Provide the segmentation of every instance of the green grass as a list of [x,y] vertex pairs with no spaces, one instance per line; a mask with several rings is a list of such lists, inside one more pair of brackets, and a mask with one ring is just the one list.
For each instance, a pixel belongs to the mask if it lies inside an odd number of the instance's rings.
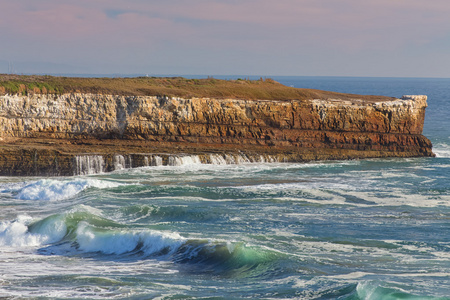
[[388,97],[374,96],[365,96],[322,91],[316,90],[287,87],[271,79],[250,80],[246,79],[230,80],[222,80],[209,77],[204,79],[188,79],[180,77],[145,77],[123,78],[93,78],[42,76],[38,75],[12,75],[0,74],[0,94],[17,94],[28,95],[33,93],[50,94],[77,93],[86,93],[114,95],[145,96],[164,96],[190,98],[194,97],[227,98],[255,100],[255,99],[268,100],[294,100],[338,98],[343,99],[362,99],[370,101],[379,101]]

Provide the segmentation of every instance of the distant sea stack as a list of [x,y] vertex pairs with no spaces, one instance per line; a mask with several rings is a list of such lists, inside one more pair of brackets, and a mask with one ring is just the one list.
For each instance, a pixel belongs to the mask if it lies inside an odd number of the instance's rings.
[[271,80],[250,81],[246,80],[226,81],[211,79],[194,81],[180,78],[80,79],[39,76],[14,76],[4,75],[0,82],[0,174],[10,176],[46,176],[90,174],[128,168],[155,165],[175,165],[187,160],[196,162],[220,164],[246,162],[291,162],[392,157],[433,157],[431,142],[422,135],[427,97],[420,95],[404,96],[400,99],[380,96],[364,96],[285,87]]

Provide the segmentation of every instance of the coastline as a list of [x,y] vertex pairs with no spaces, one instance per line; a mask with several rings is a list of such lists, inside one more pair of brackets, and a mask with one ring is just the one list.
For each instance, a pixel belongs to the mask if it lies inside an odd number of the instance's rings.
[[[422,135],[427,96],[405,96],[401,99],[381,96],[367,96],[291,88],[267,80],[258,82],[248,82],[243,84],[254,85],[254,92],[258,93],[258,85],[267,84],[302,95],[303,99],[250,99],[133,95],[118,95],[83,93],[44,94],[40,91],[24,91],[20,94],[5,94],[1,96],[0,123],[2,144],[0,148],[0,175],[41,176],[79,175],[93,172],[106,172],[125,167],[138,167],[151,165],[154,158],[164,165],[176,162],[176,157],[193,157],[203,163],[235,163],[239,161],[261,162],[266,161],[293,162],[388,157],[433,157],[431,142]],[[241,82],[221,82],[222,85],[235,84],[241,86]],[[175,78],[176,82],[185,84],[186,80]],[[172,83],[168,78],[164,84]]]

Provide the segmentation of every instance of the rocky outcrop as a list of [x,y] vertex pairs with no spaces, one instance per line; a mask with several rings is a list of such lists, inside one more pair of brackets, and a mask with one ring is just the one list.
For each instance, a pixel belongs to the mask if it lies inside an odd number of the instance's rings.
[[323,159],[348,159],[374,157],[399,157],[432,156],[431,142],[422,135],[427,96],[405,96],[401,99],[381,99],[377,101],[360,100],[356,95],[353,99],[322,99],[279,101],[194,98],[189,99],[145,96],[121,96],[85,94],[43,95],[38,94],[29,96],[9,95],[0,96],[0,139],[4,142],[0,148],[0,175],[69,175],[85,173],[80,166],[84,160],[80,157],[92,157],[92,161],[103,159],[103,164],[97,163],[99,171],[117,170],[117,157],[130,157],[129,167],[149,165],[157,152],[166,164],[173,155],[195,155],[203,163],[212,163],[211,154],[218,155],[226,162],[226,155],[238,155],[252,161],[270,160],[285,161],[299,161]]

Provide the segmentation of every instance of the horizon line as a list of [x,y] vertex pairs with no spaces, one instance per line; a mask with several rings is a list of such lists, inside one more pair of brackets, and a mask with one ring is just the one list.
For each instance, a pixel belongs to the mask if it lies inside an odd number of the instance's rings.
[[205,74],[190,74],[172,73],[162,74],[140,73],[54,73],[51,72],[47,73],[0,73],[0,75],[35,76],[71,77],[94,78],[111,78],[120,77],[124,78],[143,77],[186,77],[184,78],[195,77],[198,79],[203,78],[210,78],[223,79],[215,77],[228,77],[246,79],[246,78],[251,79],[283,77],[283,78],[290,77],[319,78],[357,78],[390,79],[450,79],[450,77],[442,77],[426,76],[422,77],[412,76],[374,76],[366,75],[362,76],[354,75],[260,75],[238,74],[224,74],[226,75],[216,74],[211,75]]

